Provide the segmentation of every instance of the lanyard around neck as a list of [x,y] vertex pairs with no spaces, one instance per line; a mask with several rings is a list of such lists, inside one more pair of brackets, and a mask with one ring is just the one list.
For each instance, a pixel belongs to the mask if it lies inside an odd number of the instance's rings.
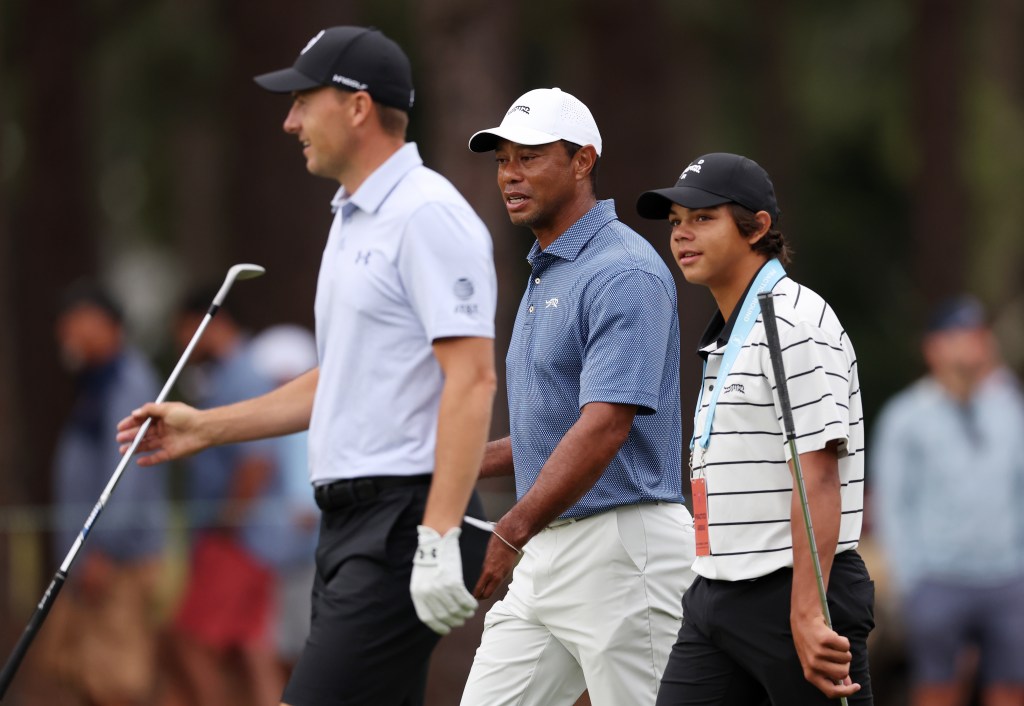
[[[709,402],[703,430],[699,438],[700,447],[705,450],[709,447],[714,416],[718,401],[724,382],[744,345],[758,318],[759,308],[757,297],[760,293],[770,290],[787,274],[778,259],[772,259],[763,266],[746,294],[726,347],[717,376],[717,382]],[[694,433],[691,439],[690,446],[691,452],[698,441],[697,434],[697,419],[702,406],[703,396],[706,388],[705,381],[707,362],[705,361],[703,369],[701,387],[694,415]]]

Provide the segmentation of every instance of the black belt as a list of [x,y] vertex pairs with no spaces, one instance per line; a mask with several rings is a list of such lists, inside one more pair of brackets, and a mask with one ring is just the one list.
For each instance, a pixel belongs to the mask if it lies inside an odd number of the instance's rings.
[[427,474],[408,476],[377,476],[340,480],[315,486],[314,493],[316,503],[322,511],[335,511],[353,504],[375,500],[383,491],[391,488],[417,486],[429,486],[432,476]]

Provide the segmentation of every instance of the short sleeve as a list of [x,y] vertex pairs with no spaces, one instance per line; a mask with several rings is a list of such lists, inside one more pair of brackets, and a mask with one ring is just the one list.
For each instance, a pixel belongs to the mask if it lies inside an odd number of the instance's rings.
[[[839,457],[848,454],[849,425],[850,365],[845,350],[821,329],[804,321],[787,330],[780,330],[780,340],[794,422],[798,453],[803,453],[824,449],[830,442],[839,441]],[[767,346],[762,349],[762,363],[773,389],[773,395],[780,421],[782,417],[775,376]]]
[[468,336],[493,338],[496,301],[496,280],[491,239],[486,227],[468,206],[433,202],[418,208],[406,226],[398,256],[398,268],[406,294],[430,341],[442,338]]
[[657,409],[666,364],[678,365],[670,355],[670,336],[678,336],[678,314],[674,297],[669,294],[664,283],[653,274],[640,270],[629,270],[616,275],[605,284],[588,304],[584,314],[587,326],[583,369],[580,380],[580,407],[594,401],[638,405],[640,414],[653,414]]

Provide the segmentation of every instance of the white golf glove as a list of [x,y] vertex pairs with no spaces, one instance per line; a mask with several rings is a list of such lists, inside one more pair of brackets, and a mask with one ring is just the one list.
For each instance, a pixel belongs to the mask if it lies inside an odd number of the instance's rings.
[[418,548],[414,556],[410,590],[418,618],[438,634],[445,635],[453,628],[461,625],[474,613],[478,603],[464,586],[459,543],[461,528],[453,527],[442,536],[432,528],[420,525],[418,529]]

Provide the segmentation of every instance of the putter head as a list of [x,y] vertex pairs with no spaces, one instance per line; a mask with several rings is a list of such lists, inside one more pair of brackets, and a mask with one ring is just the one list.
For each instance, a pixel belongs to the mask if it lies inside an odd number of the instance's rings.
[[220,289],[216,295],[212,304],[213,307],[219,307],[222,303],[235,280],[244,280],[259,277],[265,273],[265,269],[261,266],[253,264],[244,263],[234,265],[230,268]]

